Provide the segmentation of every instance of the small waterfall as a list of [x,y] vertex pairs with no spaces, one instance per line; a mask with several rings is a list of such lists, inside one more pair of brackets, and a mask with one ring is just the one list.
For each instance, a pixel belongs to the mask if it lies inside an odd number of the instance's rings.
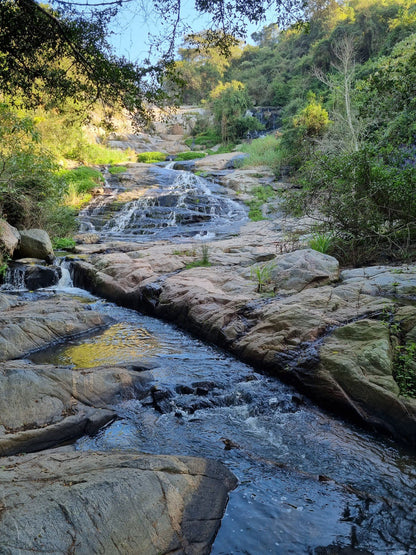
[[4,282],[0,289],[4,291],[22,291],[26,290],[25,279],[26,267],[22,264],[11,264],[7,269],[6,273],[4,277]]
[[77,218],[80,223],[79,231],[82,233],[86,232],[89,233],[94,233],[101,228],[101,215],[117,198],[118,193],[120,192],[120,188],[111,184],[112,177],[109,173],[107,168],[103,171],[104,181],[103,194],[94,197],[87,207],[80,211]]
[[58,290],[73,289],[73,281],[70,272],[70,268],[71,262],[63,258],[57,260],[57,264],[61,269],[62,274],[60,279],[54,288]]
[[225,227],[229,228],[230,223],[244,220],[246,216],[245,209],[238,203],[211,191],[208,181],[190,172],[184,171],[173,171],[166,167],[158,170],[165,173],[159,175],[159,186],[143,189],[139,197],[124,204],[121,209],[105,222],[101,229],[101,234],[106,237],[135,238],[139,237],[143,238],[206,237],[208,233],[211,238]]

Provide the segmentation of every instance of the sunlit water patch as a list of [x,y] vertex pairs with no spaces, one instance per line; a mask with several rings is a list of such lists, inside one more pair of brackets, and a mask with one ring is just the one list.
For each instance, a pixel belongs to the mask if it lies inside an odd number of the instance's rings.
[[[170,325],[102,301],[94,303],[92,307],[112,316],[116,323],[105,332],[78,342],[82,352],[88,344],[92,354],[87,360],[97,363],[104,358],[99,352],[110,345],[111,360],[130,364],[148,362],[146,374],[148,393],[141,399],[130,399],[116,406],[120,419],[93,437],[84,437],[77,442],[76,448],[82,450],[136,450],[144,452],[202,456],[220,460],[236,474],[240,484],[232,494],[212,552],[217,555],[242,554],[340,553],[343,547],[381,555],[406,555],[415,553],[416,523],[415,498],[416,475],[415,457],[388,441],[372,436],[322,412],[291,388],[270,377],[260,375],[220,350],[188,336]],[[66,363],[74,364],[76,348],[72,343],[57,355]]]

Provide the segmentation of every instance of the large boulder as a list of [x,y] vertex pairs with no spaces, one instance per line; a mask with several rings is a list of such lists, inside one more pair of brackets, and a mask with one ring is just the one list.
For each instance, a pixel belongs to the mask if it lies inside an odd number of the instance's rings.
[[43,453],[3,459],[0,471],[0,486],[2,494],[0,505],[0,551],[5,555],[20,553],[54,553],[146,555],[174,554],[203,555],[209,553],[220,524],[228,498],[228,492],[236,486],[236,478],[220,463],[199,458],[149,455],[137,453],[58,452]]
[[234,167],[235,160],[243,158],[246,154],[239,152],[232,152],[230,153],[217,154],[206,156],[207,157],[195,160],[195,168],[198,170],[205,170],[210,171],[221,170]]
[[0,314],[0,361],[21,357],[29,351],[45,347],[51,343],[68,338],[78,334],[104,326],[108,322],[108,318],[96,312],[86,309],[86,305],[76,300],[62,297],[35,300],[28,302],[10,303],[7,296],[0,297],[0,304],[4,299],[5,307]]
[[17,248],[20,240],[20,235],[17,229],[12,226],[2,219],[0,219],[0,252],[3,252],[10,256],[13,256],[14,252]]
[[300,249],[280,256],[272,267],[271,272],[271,277],[276,291],[284,290],[290,292],[298,292],[310,286],[322,285],[333,282],[339,279],[339,263],[334,257],[321,253],[312,249]]
[[390,340],[389,327],[384,322],[366,319],[341,327],[325,339],[320,349],[320,362],[318,372],[315,379],[325,397],[335,406],[344,408],[345,412],[351,416],[355,416],[366,423],[389,432],[411,444],[416,446],[416,400],[400,396],[398,386],[393,377],[394,344]]
[[138,380],[138,374],[122,368],[99,368],[79,371],[68,367],[56,367],[49,365],[36,365],[26,361],[13,361],[0,364],[0,456],[40,450],[66,441],[75,439],[87,433],[91,434],[116,417],[115,412],[107,408],[109,404],[117,402],[126,397],[130,398],[135,393],[135,384]]
[[24,275],[24,281],[27,289],[31,290],[35,290],[40,288],[49,287],[57,284],[62,276],[62,269],[58,266],[53,266],[33,265],[26,268]]
[[22,258],[26,257],[33,258],[38,258],[51,263],[55,257],[51,241],[46,231],[39,229],[32,229],[28,230],[24,230],[20,231],[21,243],[15,257]]

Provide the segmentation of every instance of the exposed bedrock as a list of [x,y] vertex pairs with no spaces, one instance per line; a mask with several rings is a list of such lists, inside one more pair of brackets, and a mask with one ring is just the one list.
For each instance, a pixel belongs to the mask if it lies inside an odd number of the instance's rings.
[[[393,362],[398,338],[390,328],[388,320],[395,310],[394,296],[399,290],[404,300],[415,295],[416,266],[370,268],[340,273],[336,259],[308,249],[276,255],[278,239],[271,231],[264,237],[255,234],[251,223],[238,237],[210,244],[209,258],[212,266],[186,269],[186,265],[197,257],[198,253],[191,255],[189,245],[175,245],[164,243],[131,246],[119,253],[116,245],[82,245],[83,260],[74,261],[74,274],[76,282],[106,298],[132,308],[137,308],[174,322],[196,334],[232,351],[242,359],[297,385],[324,406],[376,428],[383,430],[412,445],[416,445],[416,401],[400,395],[393,377]],[[408,306],[394,314],[395,328],[405,325],[409,330],[416,326],[416,307]],[[263,294],[258,293],[260,279],[264,278]],[[267,266],[267,275],[259,276],[258,269],[263,270]],[[259,231],[268,228],[261,221]]]
[[60,341],[91,330],[104,326],[108,321],[103,315],[86,309],[86,305],[74,299],[62,297],[53,297],[27,301],[22,301],[10,295],[0,293],[0,361],[22,357],[29,351],[45,347],[53,342]]
[[136,395],[138,386],[137,374],[122,368],[100,368],[81,370],[75,370],[71,368],[32,364],[27,361],[11,361],[0,364],[0,456],[36,451],[78,438],[85,434],[93,434],[101,427],[116,418],[116,413],[109,406],[125,398],[130,398]]
[[6,555],[18,553],[75,553],[80,554],[103,553],[146,555],[177,553],[205,555],[209,553],[225,509],[228,492],[236,486],[236,479],[221,463],[197,458],[147,455],[127,452],[120,453],[68,452],[58,450],[49,452],[2,459],[0,471],[0,485],[2,493],[0,504],[0,551]]

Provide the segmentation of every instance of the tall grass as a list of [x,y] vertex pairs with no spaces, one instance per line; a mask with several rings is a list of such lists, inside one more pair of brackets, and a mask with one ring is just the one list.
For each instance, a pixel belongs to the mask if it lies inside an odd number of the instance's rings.
[[279,172],[282,161],[282,155],[279,146],[280,141],[272,135],[268,135],[258,139],[254,139],[251,143],[242,145],[241,150],[250,155],[242,161],[242,165],[246,167],[269,166],[275,173]]
[[135,152],[131,149],[122,150],[109,148],[99,144],[83,142],[79,142],[72,150],[66,153],[67,158],[81,162],[86,165],[103,165],[118,164],[130,161],[135,161],[136,156]]
[[137,162],[146,163],[153,163],[163,161],[165,161],[167,156],[166,154],[161,152],[156,151],[154,152],[144,152],[137,155]]
[[92,197],[90,191],[104,182],[104,178],[100,171],[94,169],[89,167],[82,166],[71,170],[61,170],[60,175],[66,183],[66,193],[64,201],[64,205],[77,210],[90,201]]

